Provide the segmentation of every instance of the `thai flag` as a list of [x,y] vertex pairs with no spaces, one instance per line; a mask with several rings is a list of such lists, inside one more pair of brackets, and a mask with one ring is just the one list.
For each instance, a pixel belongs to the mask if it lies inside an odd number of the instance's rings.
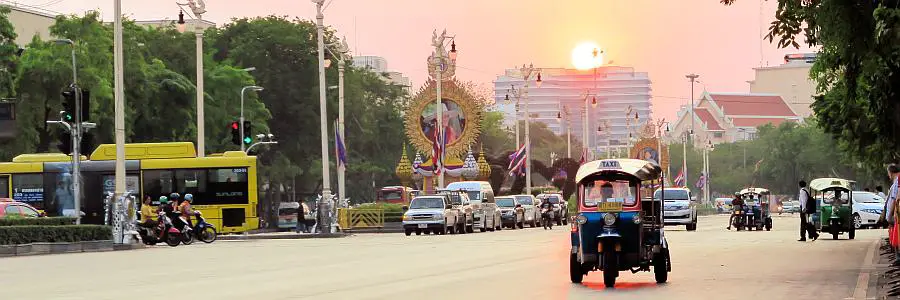
[[586,163],[587,155],[587,148],[583,146],[580,161],[580,165],[582,165]]
[[435,175],[439,175],[443,168],[443,148],[444,142],[439,133],[441,131],[439,127],[434,131],[434,139],[432,156],[433,174]]
[[340,130],[336,122],[335,131],[335,144],[336,157],[338,166],[342,166],[346,167],[346,152],[344,144],[343,138],[340,133]]
[[701,189],[706,185],[707,177],[705,173],[701,172],[699,177],[698,180],[695,185],[696,187]]
[[683,171],[679,171],[678,175],[675,177],[673,185],[676,186],[685,186],[685,180],[684,176]]
[[509,174],[510,176],[514,176],[522,173],[525,167],[525,163],[527,159],[524,143],[517,151],[510,155]]
[[523,156],[525,152],[525,146],[523,143],[514,153],[510,154],[509,158],[510,162],[508,168],[508,169],[512,169],[516,163],[519,157]]

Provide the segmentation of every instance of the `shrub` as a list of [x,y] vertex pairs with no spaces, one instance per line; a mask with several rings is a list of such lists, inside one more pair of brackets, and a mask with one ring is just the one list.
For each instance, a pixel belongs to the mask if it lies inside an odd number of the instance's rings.
[[57,226],[6,226],[0,227],[0,245],[19,244],[26,244],[40,242],[76,242],[85,241],[108,240],[112,239],[111,227],[99,225],[59,225]]
[[53,226],[72,225],[75,221],[75,217],[53,217],[31,218],[9,217],[5,218],[0,218],[0,227],[7,226]]

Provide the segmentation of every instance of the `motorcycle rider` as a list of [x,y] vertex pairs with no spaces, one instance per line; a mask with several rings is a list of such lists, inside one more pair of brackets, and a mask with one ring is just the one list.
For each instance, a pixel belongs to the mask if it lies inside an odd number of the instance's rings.
[[178,207],[177,211],[179,211],[183,220],[189,227],[193,227],[191,219],[193,215],[193,210],[191,204],[193,199],[193,195],[188,193],[184,195],[184,200]]
[[732,201],[732,207],[733,211],[731,216],[730,216],[728,225],[727,230],[730,230],[733,223],[733,220],[735,216],[735,212],[744,210],[744,201],[739,194],[735,194],[734,198]]
[[182,231],[187,224],[180,218],[181,214],[179,210],[180,207],[178,199],[180,198],[180,194],[176,193],[170,193],[169,200],[171,201],[171,205],[168,205],[167,209],[165,212],[169,218],[175,228]]
[[141,221],[140,226],[148,228],[153,228],[159,225],[156,219],[157,215],[156,210],[151,204],[151,200],[152,198],[148,195],[144,200],[140,210],[141,212]]

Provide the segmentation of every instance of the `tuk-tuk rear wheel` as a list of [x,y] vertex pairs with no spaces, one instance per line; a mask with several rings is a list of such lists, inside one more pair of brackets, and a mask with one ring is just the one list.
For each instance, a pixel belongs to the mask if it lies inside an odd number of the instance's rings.
[[573,283],[582,283],[584,275],[584,270],[580,262],[578,262],[576,254],[570,254],[570,278]]
[[848,234],[848,238],[852,240],[855,238],[855,228],[851,228]]
[[668,249],[664,249],[655,255],[653,262],[653,267],[654,271],[655,279],[657,283],[664,283],[667,281],[668,265],[669,258]]

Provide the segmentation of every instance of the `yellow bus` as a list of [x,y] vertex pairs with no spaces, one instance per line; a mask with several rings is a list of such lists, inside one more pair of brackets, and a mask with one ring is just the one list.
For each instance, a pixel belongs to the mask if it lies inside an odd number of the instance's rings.
[[[219,232],[242,232],[258,228],[257,207],[258,202],[256,157],[235,150],[198,159],[193,143],[187,142],[157,143],[126,144],[126,189],[142,199],[149,196],[155,202],[161,196],[175,192],[183,195],[189,193],[194,196],[193,207],[202,212],[206,220],[214,225]],[[71,192],[71,157],[63,154],[23,154],[6,163],[0,163],[0,198],[6,197],[25,202],[45,211],[51,216],[64,215],[66,210],[74,208]],[[83,224],[100,224],[104,222],[104,197],[114,189],[115,145],[103,144],[81,163]]]

